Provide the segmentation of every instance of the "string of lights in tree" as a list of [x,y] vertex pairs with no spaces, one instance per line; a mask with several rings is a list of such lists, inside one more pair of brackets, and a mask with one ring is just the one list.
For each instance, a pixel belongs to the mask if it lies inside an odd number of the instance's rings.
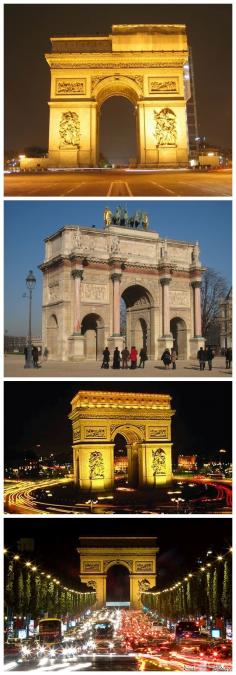
[[8,549],[4,548],[4,553],[8,558],[9,562],[14,562],[26,569],[31,573],[37,574],[43,577],[47,580],[62,590],[70,593],[76,596],[90,596],[94,595],[95,591],[93,590],[83,591],[79,591],[73,588],[69,588],[68,586],[65,586],[63,582],[59,580],[51,573],[42,569],[40,566],[30,561],[23,558],[19,554],[9,553]]
[[151,590],[143,591],[142,595],[144,596],[150,594],[159,596],[167,593],[171,593],[175,591],[179,588],[184,588],[186,582],[201,575],[205,572],[207,573],[211,570],[213,571],[217,566],[217,564],[224,561],[228,555],[232,554],[232,546],[226,553],[219,554],[216,556],[215,563],[213,562],[210,563],[209,561],[201,565],[200,569],[187,573],[183,579],[179,581],[177,581],[174,585],[159,591],[153,591]]

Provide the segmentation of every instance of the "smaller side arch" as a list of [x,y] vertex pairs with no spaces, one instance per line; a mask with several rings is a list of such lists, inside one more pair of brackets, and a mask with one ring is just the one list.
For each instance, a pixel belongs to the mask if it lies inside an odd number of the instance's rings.
[[48,351],[48,359],[56,359],[59,354],[59,324],[57,316],[55,313],[49,315],[46,326],[46,343],[45,347],[47,347]]

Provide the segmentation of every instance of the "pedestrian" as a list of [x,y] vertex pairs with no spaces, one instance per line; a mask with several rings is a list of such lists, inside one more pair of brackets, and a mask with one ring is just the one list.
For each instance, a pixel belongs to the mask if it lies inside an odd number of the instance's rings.
[[202,346],[200,348],[197,354],[197,358],[199,362],[200,369],[202,372],[205,368],[206,353]]
[[117,346],[114,351],[113,360],[113,369],[120,369],[120,365],[121,357],[120,352]]
[[33,364],[35,368],[36,368],[40,367],[38,365],[38,359],[39,355],[37,346],[32,346],[32,350]]
[[46,360],[48,359],[49,351],[47,347],[48,346],[45,346],[43,354],[45,360]]
[[146,347],[142,347],[140,350],[139,354],[140,358],[139,368],[141,368],[142,365],[143,369],[145,365],[145,361],[147,360],[147,352]]
[[176,351],[175,347],[172,347],[171,353],[171,357],[172,369],[175,370],[176,370],[177,351]]
[[214,352],[210,346],[208,346],[205,353],[206,355],[206,361],[208,361],[208,367],[211,372],[212,369],[212,363],[214,356]]
[[25,366],[27,362],[28,347],[29,346],[25,345],[24,350],[25,362]]
[[110,353],[110,352],[107,346],[103,351],[103,361],[101,367],[102,368],[109,369]]
[[170,352],[168,348],[166,348],[163,353],[161,359],[163,361],[165,369],[169,369],[169,365],[171,364],[171,356]]
[[231,368],[232,358],[232,348],[227,348],[225,352],[226,365],[226,369],[227,369]]
[[130,368],[132,369],[136,369],[137,365],[137,360],[138,354],[137,350],[135,346],[133,346],[132,345],[130,354],[131,364]]
[[122,362],[122,369],[127,369],[128,367],[128,361],[130,357],[129,351],[127,347],[127,346],[123,348],[121,352]]

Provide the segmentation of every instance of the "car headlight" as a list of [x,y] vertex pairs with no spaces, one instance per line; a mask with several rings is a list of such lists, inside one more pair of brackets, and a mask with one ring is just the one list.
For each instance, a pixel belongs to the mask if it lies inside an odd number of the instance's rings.
[[22,648],[22,652],[24,655],[28,655],[32,652],[31,651],[28,647],[24,646]]
[[49,655],[52,657],[54,657],[56,653],[55,649],[53,648],[49,650]]

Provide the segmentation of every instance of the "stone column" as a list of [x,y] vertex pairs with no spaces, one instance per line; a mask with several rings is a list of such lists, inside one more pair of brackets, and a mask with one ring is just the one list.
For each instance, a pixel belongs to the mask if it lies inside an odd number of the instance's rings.
[[114,272],[111,276],[113,283],[113,335],[116,336],[120,336],[120,289],[121,273]]
[[81,322],[80,293],[81,281],[83,277],[83,270],[81,269],[76,269],[72,271],[72,276],[74,280],[74,325],[73,332],[76,333],[80,333],[81,327]]
[[167,277],[162,277],[160,280],[162,287],[162,306],[163,328],[163,337],[171,336],[170,335],[170,318],[169,297],[169,286],[171,279],[169,276],[165,276]]
[[194,337],[201,337],[201,331],[202,333],[201,326],[201,291],[200,293],[201,285],[201,281],[197,280],[192,282],[193,291],[194,297]]

